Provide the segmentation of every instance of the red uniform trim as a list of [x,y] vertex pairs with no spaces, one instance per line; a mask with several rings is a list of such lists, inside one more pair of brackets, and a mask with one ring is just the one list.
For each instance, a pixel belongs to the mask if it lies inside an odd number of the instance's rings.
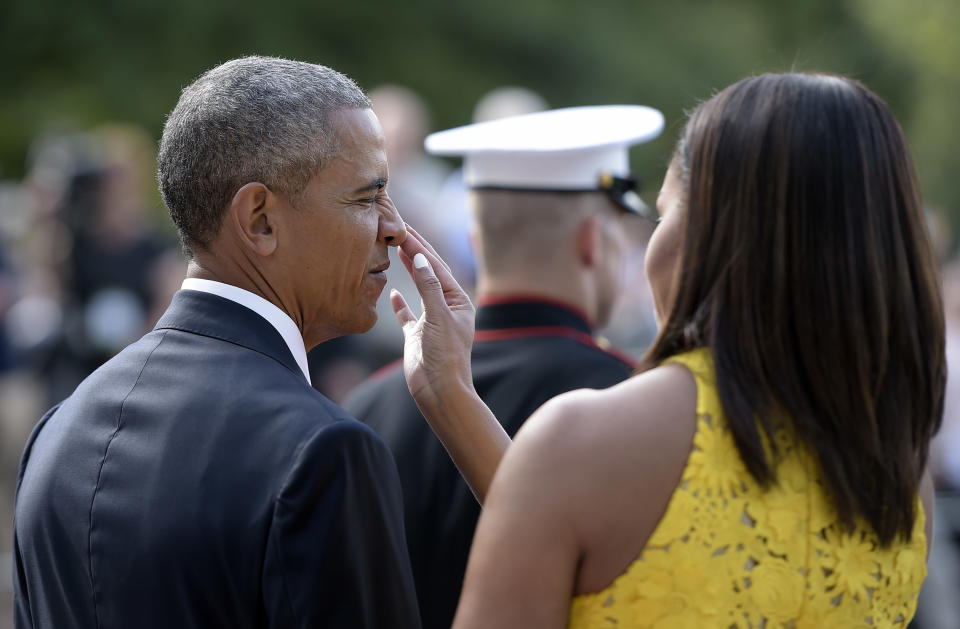
[[376,381],[386,377],[398,369],[402,368],[403,360],[401,357],[388,363],[371,373],[366,379]]

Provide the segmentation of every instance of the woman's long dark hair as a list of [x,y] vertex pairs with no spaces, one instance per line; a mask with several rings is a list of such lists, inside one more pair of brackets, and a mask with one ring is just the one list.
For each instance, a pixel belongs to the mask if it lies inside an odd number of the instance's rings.
[[850,527],[861,517],[872,527],[882,545],[889,545],[899,534],[908,539],[916,516],[916,497],[930,442],[941,421],[945,381],[944,324],[937,267],[926,231],[919,192],[907,147],[897,121],[882,100],[855,80],[826,75],[784,74],[752,77],[732,85],[698,107],[688,122],[676,156],[685,176],[688,208],[675,302],[644,362],[653,366],[672,354],[698,346],[711,347],[716,367],[718,392],[739,453],[753,477],[764,487],[776,481],[775,462],[765,454],[763,433],[772,436],[779,418],[789,417],[797,436],[817,457],[841,522]]

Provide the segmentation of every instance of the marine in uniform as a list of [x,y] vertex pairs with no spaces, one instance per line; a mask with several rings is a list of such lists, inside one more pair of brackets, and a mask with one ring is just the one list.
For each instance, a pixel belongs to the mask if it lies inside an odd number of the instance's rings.
[[[428,136],[425,147],[432,153],[464,156],[465,181],[470,186],[475,219],[474,245],[478,258],[476,334],[471,359],[476,390],[512,437],[536,408],[554,396],[577,388],[605,388],[628,378],[635,366],[631,357],[606,346],[593,335],[609,316],[621,287],[625,248],[631,246],[624,221],[656,220],[634,191],[628,168],[628,146],[657,137],[664,123],[658,111],[636,105],[560,109],[471,125]],[[480,507],[410,396],[399,361],[380,370],[348,396],[344,408],[382,436],[396,458],[403,491],[405,528],[424,629],[448,628],[453,620]]]

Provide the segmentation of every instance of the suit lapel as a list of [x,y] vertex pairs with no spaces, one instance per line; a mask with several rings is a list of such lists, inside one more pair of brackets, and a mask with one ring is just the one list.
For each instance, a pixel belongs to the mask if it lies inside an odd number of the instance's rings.
[[190,290],[180,290],[174,296],[169,307],[160,319],[154,329],[174,329],[219,339],[242,346],[274,358],[303,379],[303,373],[279,332],[266,319],[247,307],[213,294]]

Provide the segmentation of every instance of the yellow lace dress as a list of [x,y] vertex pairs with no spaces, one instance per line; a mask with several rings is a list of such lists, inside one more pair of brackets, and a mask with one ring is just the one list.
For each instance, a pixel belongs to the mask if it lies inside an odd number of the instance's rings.
[[783,456],[777,468],[778,484],[765,492],[752,479],[738,455],[719,403],[710,351],[702,348],[669,359],[689,367],[698,385],[697,426],[692,450],[679,484],[642,554],[606,590],[574,598],[569,623],[570,629],[736,627],[740,629],[874,627],[905,627],[915,612],[917,596],[926,573],[926,543],[922,505],[909,543],[897,542],[888,549],[881,549],[866,524],[849,535],[839,526],[813,459],[785,433],[774,436]]

